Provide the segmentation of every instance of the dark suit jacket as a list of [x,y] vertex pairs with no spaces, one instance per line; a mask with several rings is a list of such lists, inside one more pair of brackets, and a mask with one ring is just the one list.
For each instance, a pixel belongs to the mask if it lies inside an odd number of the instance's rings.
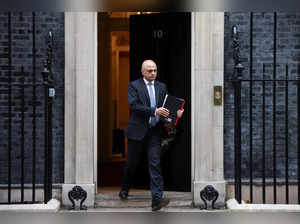
[[[145,136],[149,127],[149,120],[150,116],[154,116],[156,108],[150,108],[150,99],[147,87],[142,77],[139,79],[129,83],[128,90],[128,100],[130,108],[130,118],[128,124],[126,128],[125,133],[128,139],[137,140],[142,140]],[[154,84],[155,92],[156,106],[157,108],[162,106],[165,96],[167,93],[167,89],[165,84],[156,80],[155,80]],[[158,122],[154,129],[154,133],[160,134],[161,122]]]

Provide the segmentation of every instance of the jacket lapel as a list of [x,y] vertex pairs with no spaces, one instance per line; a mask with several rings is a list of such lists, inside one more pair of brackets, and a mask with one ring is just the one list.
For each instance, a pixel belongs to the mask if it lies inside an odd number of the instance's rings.
[[140,80],[140,82],[141,88],[144,93],[145,97],[145,101],[149,106],[150,104],[150,99],[147,87],[142,77]]
[[160,90],[158,85],[156,80],[154,83],[155,91],[155,93],[156,107],[158,107],[159,94],[159,90]]

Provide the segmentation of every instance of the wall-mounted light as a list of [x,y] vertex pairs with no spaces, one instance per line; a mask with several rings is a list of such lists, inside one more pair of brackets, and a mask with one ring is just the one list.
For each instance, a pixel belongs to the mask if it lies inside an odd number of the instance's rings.
[[232,27],[232,37],[236,36],[238,33],[237,27],[238,26],[234,25]]

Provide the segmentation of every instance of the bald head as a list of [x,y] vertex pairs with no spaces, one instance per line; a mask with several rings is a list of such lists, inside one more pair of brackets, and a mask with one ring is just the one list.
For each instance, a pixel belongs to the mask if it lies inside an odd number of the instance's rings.
[[141,72],[143,76],[147,81],[151,82],[156,79],[157,75],[157,67],[154,61],[150,60],[146,60],[142,63]]
[[148,66],[150,66],[155,65],[156,67],[156,65],[154,61],[152,60],[147,60],[143,61],[142,65],[142,69],[144,69]]

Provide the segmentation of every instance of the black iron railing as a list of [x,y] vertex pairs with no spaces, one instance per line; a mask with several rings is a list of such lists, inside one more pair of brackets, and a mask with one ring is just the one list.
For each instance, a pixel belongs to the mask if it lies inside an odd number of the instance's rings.
[[[284,147],[276,147],[277,138],[278,134],[277,133],[276,124],[279,123],[278,118],[276,118],[276,91],[272,91],[273,104],[272,123],[272,130],[267,130],[273,132],[272,146],[273,150],[272,154],[273,168],[273,203],[277,204],[277,189],[278,185],[277,180],[279,178],[278,174],[277,159],[277,152],[284,150],[284,170],[285,192],[286,203],[289,204],[289,144],[290,140],[289,129],[289,106],[293,104],[289,100],[289,85],[296,85],[298,97],[297,101],[297,105],[298,121],[298,127],[299,127],[300,110],[299,106],[300,100],[300,80],[296,79],[288,79],[288,64],[286,64],[286,79],[254,79],[250,80],[242,79],[232,80],[234,89],[234,94],[235,134],[234,133],[235,141],[235,194],[238,201],[241,202],[242,196],[242,172],[241,174],[242,166],[242,140],[243,135],[241,132],[241,116],[242,112],[241,107],[242,103],[241,100],[245,86],[249,86],[249,91],[250,93],[253,84],[262,86],[262,94],[260,95],[262,102],[261,108],[262,114],[262,122],[261,126],[262,130],[261,137],[261,150],[262,156],[261,163],[262,167],[261,171],[262,173],[261,177],[262,183],[262,199],[263,203],[266,203],[266,156],[266,144],[265,139],[266,131],[266,120],[271,119],[266,114],[266,83],[272,84],[272,87],[276,89],[280,85],[284,90],[285,101],[284,108],[284,121],[279,121],[284,123],[284,140],[285,144]],[[259,168],[253,166],[253,162],[258,162],[250,155],[253,154],[253,118],[250,112],[249,115],[249,172],[250,202],[253,202],[253,172]],[[298,163],[298,196],[299,194],[299,158],[299,142],[298,145]],[[255,105],[251,101],[252,95],[249,94],[249,101],[250,106],[249,109]],[[300,129],[298,128],[298,136],[300,136]]]
[[[290,204],[290,194],[289,187],[292,185],[297,186],[298,204],[300,204],[300,75],[300,66],[288,63],[284,64],[277,63],[277,13],[273,13],[274,19],[274,30],[273,63],[267,64],[262,63],[262,74],[258,77],[253,78],[253,13],[250,13],[250,45],[249,78],[243,78],[243,67],[240,57],[240,45],[238,28],[235,24],[232,29],[234,68],[234,74],[232,79],[227,79],[224,81],[232,83],[234,94],[234,154],[235,158],[234,165],[235,173],[234,177],[235,181],[235,198],[241,203],[243,198],[242,191],[243,184],[249,186],[249,202],[253,204],[254,186],[254,182],[261,187],[262,196],[261,201],[264,203],[271,200],[267,200],[266,187],[272,185],[272,199],[274,204],[278,203],[278,186],[285,184],[285,203]],[[244,136],[242,129],[242,124],[247,122],[242,120],[243,110],[241,106],[247,104],[247,117],[249,121],[247,124],[247,136]],[[297,154],[296,168],[289,166],[289,161],[290,153]],[[295,122],[297,134],[292,136],[290,132],[290,125],[293,118]],[[290,71],[290,66],[298,67],[297,77],[291,78]],[[260,126],[254,125],[255,116],[259,111],[261,118]],[[270,146],[266,141],[266,134],[272,133],[272,145]],[[258,137],[254,135],[255,129],[260,129],[261,131]],[[297,142],[296,149],[291,147],[291,141]],[[290,99],[290,90],[295,94],[294,100]],[[279,114],[284,114],[282,120],[278,119]],[[267,68],[272,73],[267,76],[266,73]],[[277,71],[279,67],[283,68],[280,74]],[[244,138],[247,138],[248,144],[243,143]],[[280,104],[278,98],[284,96]],[[247,162],[247,170],[245,169],[244,162]],[[253,144],[259,140],[259,146]],[[245,146],[247,147],[247,151],[241,149]],[[266,147],[273,149],[267,152]],[[265,102],[268,95],[269,102]],[[256,114],[254,115],[254,108],[256,108]],[[258,88],[262,91],[253,90]],[[296,87],[296,89],[291,90],[292,87]],[[268,164],[272,160],[272,165]],[[294,174],[289,173],[292,170]]]
[[[18,78],[13,78],[13,73],[15,74],[16,70],[13,66],[14,61],[12,46],[13,46],[12,31],[12,13],[7,13],[8,41],[8,50],[7,79],[1,79],[0,86],[0,99],[5,99],[7,95],[7,104],[1,106],[1,124],[4,124],[7,118],[7,142],[1,142],[1,146],[7,145],[7,164],[0,163],[5,167],[0,167],[2,170],[7,169],[7,179],[2,177],[0,189],[2,194],[7,190],[7,200],[0,201],[1,204],[36,203],[41,201],[36,196],[36,190],[42,186],[44,193],[44,202],[47,203],[52,197],[52,106],[52,101],[55,93],[54,91],[51,67],[53,38],[50,31],[47,40],[47,56],[42,73],[43,77],[43,82],[37,82],[36,59],[36,48],[35,13],[32,13],[32,71],[26,72],[23,65],[18,73]],[[41,178],[40,170],[37,170],[36,164],[42,160],[39,158],[43,158],[44,168],[44,174]],[[37,142],[37,136],[44,131],[44,143]],[[25,189],[31,190],[31,199],[25,196]],[[26,130],[25,124],[31,123],[30,130]],[[44,122],[39,121],[38,117],[44,117]],[[44,98],[44,102],[40,103],[42,95]],[[31,130],[31,138],[28,138],[28,134]],[[31,179],[28,173],[28,168],[31,173]],[[18,133],[17,138],[12,132]],[[20,155],[15,156],[19,149]],[[31,106],[32,113],[28,111]],[[44,184],[39,180],[44,179]],[[19,165],[13,165],[19,162]],[[1,94],[6,94],[2,97]],[[28,164],[30,160],[31,165]],[[31,94],[27,94],[31,91]]]

